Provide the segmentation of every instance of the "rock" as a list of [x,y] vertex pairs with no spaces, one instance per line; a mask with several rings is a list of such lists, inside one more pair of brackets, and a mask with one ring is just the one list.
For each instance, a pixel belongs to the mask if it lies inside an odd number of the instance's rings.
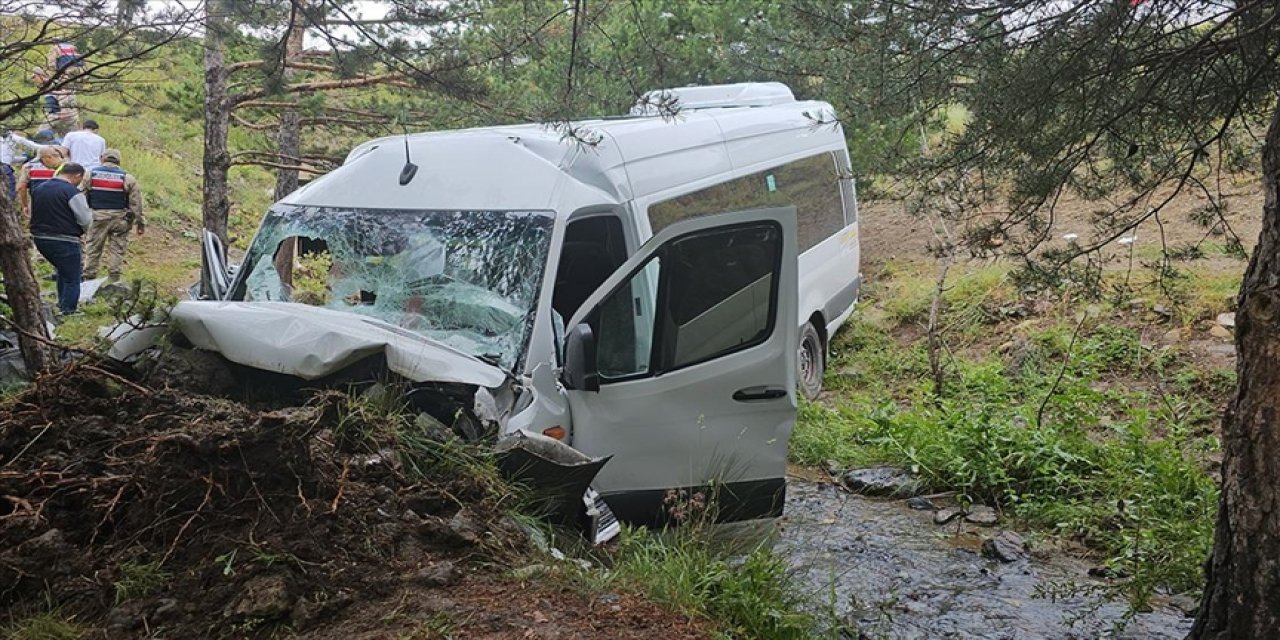
[[418,571],[414,576],[415,581],[430,587],[446,587],[457,583],[462,577],[462,572],[453,562],[445,560],[431,565]]
[[978,505],[972,507],[964,516],[966,522],[981,526],[993,526],[998,523],[999,517],[995,510],[990,507],[982,505]]
[[348,606],[353,600],[352,596],[347,591],[340,591],[335,594],[327,595],[323,593],[317,594],[314,600],[301,597],[297,599],[290,613],[289,619],[294,631],[302,630],[310,626],[325,616]]
[[1228,312],[1217,315],[1216,319],[1216,323],[1220,326],[1228,328],[1235,328],[1235,312]]
[[1169,605],[1182,612],[1187,616],[1193,616],[1197,613],[1200,603],[1199,599],[1193,597],[1185,594],[1179,594],[1169,597]]
[[448,522],[447,529],[457,541],[470,545],[476,545],[480,543],[485,530],[484,525],[473,516],[469,510],[464,508],[455,514]]
[[531,564],[513,569],[510,574],[515,580],[525,581],[540,577],[548,572],[549,568],[543,564]]
[[936,511],[933,516],[934,523],[938,525],[944,525],[959,517],[964,514],[961,510],[953,508],[944,508]]
[[1006,563],[1014,562],[1025,557],[1025,542],[1018,534],[1010,531],[1003,531],[984,541],[982,545],[982,552],[984,556]]
[[907,470],[891,467],[876,467],[849,471],[844,476],[844,483],[854,492],[872,496],[905,498],[917,495],[922,489],[921,483]]
[[1183,339],[1183,332],[1181,328],[1173,328],[1163,334],[1160,338],[1160,342],[1167,345],[1180,343]]
[[1232,338],[1232,334],[1231,330],[1221,325],[1216,324],[1209,328],[1208,333],[1215,338],[1224,339],[1228,339]]
[[130,631],[143,625],[145,603],[137,600],[131,600],[116,606],[107,614],[106,621],[107,628],[112,631]]
[[162,598],[156,601],[148,619],[152,623],[163,624],[175,618],[181,611],[177,600],[172,598]]
[[933,502],[927,498],[921,497],[914,497],[909,499],[908,499],[906,503],[908,507],[914,510],[929,511],[934,511],[937,507]]
[[243,619],[253,618],[264,619],[275,619],[290,614],[295,604],[289,593],[289,587],[285,578],[277,574],[254,576],[244,584],[243,592],[230,611],[230,615]]
[[1157,314],[1165,318],[1168,318],[1172,316],[1172,312],[1169,308],[1162,304],[1157,304],[1153,306],[1152,311]]
[[424,436],[433,441],[443,443],[449,441],[453,436],[453,431],[448,427],[432,416],[426,413],[418,413],[414,419],[414,425]]
[[842,469],[838,462],[832,459],[825,460],[825,468],[828,474],[834,477],[840,475]]
[[1092,577],[1106,579],[1123,579],[1129,577],[1129,573],[1122,570],[1104,566],[1088,568],[1087,574]]
[[1236,356],[1235,345],[1233,344],[1214,344],[1207,347],[1207,352],[1211,354],[1223,357],[1230,357],[1234,358]]

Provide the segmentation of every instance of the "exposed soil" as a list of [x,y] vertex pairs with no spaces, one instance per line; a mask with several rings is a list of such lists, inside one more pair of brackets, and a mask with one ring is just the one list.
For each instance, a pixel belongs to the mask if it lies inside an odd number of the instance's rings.
[[[908,212],[906,202],[894,200],[859,202],[861,241],[864,269],[874,271],[888,263],[934,263],[926,246],[936,238],[930,216]],[[1162,243],[1171,247],[1203,241],[1222,243],[1222,238],[1192,219],[1193,214],[1206,206],[1208,200],[1202,193],[1186,190],[1170,200],[1162,209],[1157,220],[1153,217],[1140,224],[1133,233],[1135,250],[1160,247]],[[1251,250],[1260,231],[1263,195],[1259,181],[1251,175],[1225,178],[1229,182],[1223,186],[1225,209],[1224,217],[1231,230],[1240,238],[1246,250]],[[1122,199],[1118,196],[1095,201],[1086,200],[1066,193],[1056,204],[1046,247],[1065,247],[1067,234],[1076,234],[1082,244],[1098,238],[1095,228],[1095,217]],[[1243,272],[1243,265],[1236,259],[1209,259],[1207,263],[1226,270]],[[1128,246],[1112,243],[1104,253],[1113,257],[1128,253]],[[953,233],[959,234],[963,229],[952,229]]]
[[[431,637],[444,629],[458,638],[576,638],[707,637],[705,626],[627,594],[587,596],[545,581],[521,582],[505,577],[504,568],[540,557],[519,525],[503,514],[499,486],[431,459],[410,459],[405,451],[352,446],[346,428],[374,434],[380,425],[339,423],[337,396],[321,396],[306,407],[258,408],[185,391],[144,387],[84,363],[45,379],[0,410],[0,606],[14,619],[50,606],[94,628],[94,637],[277,637],[290,633],[319,638]],[[409,473],[410,461],[428,469],[425,475]]]

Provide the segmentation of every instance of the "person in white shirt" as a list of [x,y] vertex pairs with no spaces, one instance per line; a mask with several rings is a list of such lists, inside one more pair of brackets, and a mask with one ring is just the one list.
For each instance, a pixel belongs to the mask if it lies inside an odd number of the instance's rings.
[[70,150],[70,161],[81,165],[88,170],[98,165],[102,154],[107,150],[107,144],[104,138],[98,134],[98,123],[91,119],[85,119],[82,130],[66,133],[61,144]]
[[33,153],[37,153],[42,146],[31,141],[20,134],[10,130],[0,140],[0,176],[3,180],[3,185],[11,202],[16,198],[16,174],[13,168],[14,164],[21,160],[25,160],[26,154],[19,152],[20,147],[28,149]]

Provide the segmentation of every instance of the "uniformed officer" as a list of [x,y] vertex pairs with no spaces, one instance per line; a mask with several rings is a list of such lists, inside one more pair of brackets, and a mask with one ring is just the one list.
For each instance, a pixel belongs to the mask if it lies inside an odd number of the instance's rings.
[[136,232],[140,237],[145,231],[145,221],[143,217],[143,200],[141,191],[134,176],[120,167],[121,155],[117,149],[107,149],[100,157],[101,164],[91,169],[87,178],[81,185],[87,196],[89,206],[93,211],[93,224],[88,234],[84,275],[85,279],[96,279],[104,248],[107,256],[108,283],[119,282],[130,229],[136,226]]
[[53,179],[57,171],[65,163],[65,157],[59,147],[50,145],[40,147],[37,157],[24,165],[16,183],[16,187],[19,211],[26,217],[30,217],[31,194],[35,188]]

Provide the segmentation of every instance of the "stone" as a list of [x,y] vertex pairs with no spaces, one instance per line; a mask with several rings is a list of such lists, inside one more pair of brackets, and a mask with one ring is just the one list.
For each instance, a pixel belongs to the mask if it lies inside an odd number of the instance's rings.
[[1160,342],[1167,345],[1180,343],[1183,339],[1183,332],[1181,328],[1173,328],[1163,334],[1160,339]]
[[933,516],[934,523],[938,525],[943,525],[949,523],[964,514],[961,510],[953,508],[944,508],[936,511]]
[[993,526],[999,522],[999,517],[995,510],[990,507],[982,505],[975,505],[964,516],[965,521],[980,526]]
[[449,538],[454,543],[465,546],[473,546],[481,543],[486,528],[465,508],[456,513],[444,526]]
[[1220,326],[1228,328],[1235,328],[1235,312],[1228,312],[1217,315],[1216,319],[1216,323]]
[[1211,354],[1223,357],[1236,357],[1235,344],[1214,344],[1207,347],[1207,352]]
[[419,430],[424,436],[433,441],[442,443],[450,440],[453,435],[453,431],[447,426],[432,416],[426,413],[420,413],[415,416],[414,421],[415,428]]
[[254,576],[244,584],[242,594],[230,611],[230,615],[243,619],[253,618],[266,619],[275,619],[290,614],[295,604],[289,593],[289,586],[284,576],[276,574]]
[[1209,328],[1208,333],[1215,338],[1224,339],[1230,339],[1233,335],[1231,330],[1221,325],[1216,324]]
[[1187,616],[1192,617],[1197,613],[1200,603],[1199,599],[1193,597],[1185,594],[1178,594],[1170,597],[1168,602],[1172,607],[1182,612]]
[[919,480],[907,470],[893,467],[877,467],[849,471],[844,476],[844,483],[854,492],[871,496],[904,498],[914,496],[921,492],[922,486]]
[[446,560],[431,565],[416,572],[414,576],[415,581],[430,587],[446,587],[457,583],[462,577],[462,572],[454,562]]
[[910,509],[924,511],[931,511],[936,510],[936,506],[932,501],[927,498],[921,497],[914,497],[907,500],[906,504]]
[[511,570],[511,577],[517,580],[525,581],[540,577],[549,571],[549,567],[543,564],[532,564],[524,566]]
[[1009,531],[1003,531],[983,541],[982,552],[984,556],[1006,563],[1011,563],[1024,558],[1026,545],[1023,539],[1016,533]]

